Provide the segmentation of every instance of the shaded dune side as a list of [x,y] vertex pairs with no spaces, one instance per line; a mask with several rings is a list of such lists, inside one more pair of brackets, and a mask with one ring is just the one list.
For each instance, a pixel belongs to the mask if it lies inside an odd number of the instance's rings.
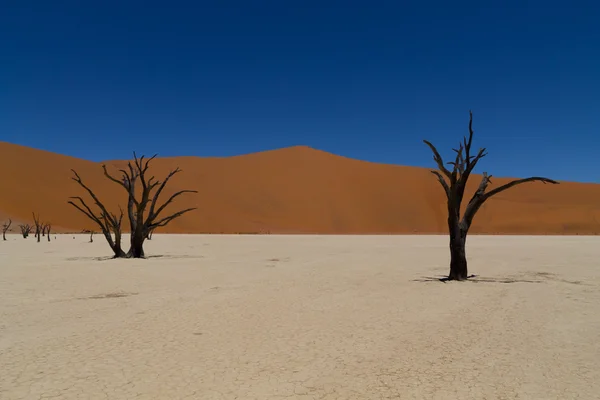
[[[445,233],[446,213],[443,191],[428,169],[371,163],[347,158],[301,146],[226,158],[177,157],[155,159],[150,172],[161,179],[172,169],[178,166],[184,171],[175,176],[165,190],[164,198],[180,189],[195,189],[200,193],[180,196],[171,209],[193,207],[199,208],[174,222],[162,232],[195,233],[396,233]],[[10,216],[16,221],[31,221],[31,211],[39,212],[42,219],[52,221],[56,230],[78,231],[95,227],[67,203],[68,197],[79,195],[87,199],[82,189],[70,179],[72,169],[76,169],[84,180],[113,211],[126,204],[125,190],[104,178],[101,164],[16,145],[0,142],[0,179],[3,189],[0,198],[0,216]],[[472,233],[595,234],[600,228],[600,185],[564,182],[560,185],[528,184],[517,187],[495,197],[484,205],[475,219]],[[111,170],[124,167],[125,161],[107,161]],[[474,175],[468,190],[471,195],[481,177]],[[505,183],[507,179],[493,179],[494,186]]]

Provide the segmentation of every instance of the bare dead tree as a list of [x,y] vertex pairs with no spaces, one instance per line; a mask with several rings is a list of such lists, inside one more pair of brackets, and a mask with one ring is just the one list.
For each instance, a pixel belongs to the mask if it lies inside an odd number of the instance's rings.
[[87,233],[85,234],[89,233],[90,234],[90,238],[89,243],[93,243],[93,237],[94,231],[92,230],[83,229],[81,233]]
[[[120,215],[118,216],[111,212],[109,212],[103,204],[93,192],[81,179],[77,172],[73,170],[74,175],[73,180],[79,184],[90,195],[100,212],[94,212],[81,197],[72,197],[68,204],[70,204],[98,225],[105,237],[114,254],[114,258],[123,258],[128,255],[123,251],[121,245],[122,229],[123,209],[120,210]],[[77,200],[79,204],[76,203],[72,200]]]
[[[177,168],[169,173],[163,181],[159,181],[153,175],[148,179],[146,175],[150,162],[157,156],[155,155],[148,159],[143,156],[138,158],[134,151],[134,163],[128,162],[127,169],[120,169],[121,179],[114,178],[108,171],[106,165],[102,165],[105,177],[118,184],[126,190],[128,198],[127,213],[130,225],[130,250],[125,254],[121,248],[121,224],[123,216],[122,210],[119,218],[107,211],[105,207],[89,187],[84,184],[76,171],[72,170],[75,175],[72,179],[85,189],[100,210],[100,215],[95,214],[80,197],[70,197],[78,201],[80,205],[70,201],[68,202],[97,224],[101,229],[115,253],[115,257],[140,258],[144,257],[143,243],[155,228],[165,226],[175,219],[188,212],[197,209],[193,207],[178,211],[163,217],[161,215],[168,205],[172,203],[176,198],[185,193],[198,193],[194,190],[181,190],[173,194],[161,205],[157,206],[160,195],[171,178],[182,170]],[[141,196],[137,198],[136,187],[138,181],[141,185]],[[114,243],[109,232],[115,233]]]
[[29,235],[33,227],[28,224],[20,224],[19,227],[21,231],[23,238],[27,238]]
[[43,229],[42,228],[43,235],[46,234],[48,242],[52,241],[51,240],[51,236],[50,235],[51,231],[51,227],[52,227],[51,223],[45,223]]
[[85,229],[81,232],[84,233],[89,233],[90,235],[89,243],[93,243],[93,236],[95,232],[92,230],[87,230]]
[[148,231],[147,234],[147,240],[152,240],[152,236],[154,231],[154,229],[152,229]]
[[37,238],[37,242],[40,242],[43,228],[44,224],[40,222],[39,215],[38,213],[37,217],[33,211],[33,216],[35,227],[35,237]]
[[491,182],[491,176],[484,172],[478,188],[467,205],[464,214],[460,215],[461,205],[468,179],[479,160],[487,155],[485,148],[481,148],[476,155],[472,155],[471,148],[473,136],[472,121],[472,114],[470,111],[469,132],[468,140],[465,136],[458,149],[453,149],[456,154],[455,161],[446,163],[453,166],[451,171],[447,168],[435,146],[425,139],[424,143],[433,151],[433,158],[438,167],[439,171],[431,171],[437,178],[444,190],[447,200],[451,260],[448,280],[466,280],[468,276],[466,253],[466,244],[467,234],[475,215],[480,208],[489,198],[510,188],[523,183],[539,181],[544,183],[559,184],[556,181],[542,177],[532,177],[515,180],[486,192],[487,187]]
[[[169,173],[162,182],[152,176],[147,179],[147,172],[150,164],[157,154],[145,160],[145,156],[138,157],[134,151],[134,163],[129,162],[126,170],[120,168],[121,178],[117,179],[110,174],[105,165],[102,166],[106,177],[124,188],[128,194],[128,213],[131,235],[130,242],[131,246],[127,257],[138,258],[144,258],[143,243],[154,229],[165,226],[175,219],[197,208],[189,208],[175,212],[162,218],[160,213],[179,196],[186,193],[198,193],[194,190],[180,190],[173,194],[161,205],[157,206],[160,195],[171,178],[182,170],[177,168]],[[136,183],[141,183],[141,196],[136,198]]]
[[2,227],[3,239],[4,241],[8,240],[6,238],[6,232],[10,230],[10,227],[12,223],[12,221],[10,218],[8,221],[4,223]]

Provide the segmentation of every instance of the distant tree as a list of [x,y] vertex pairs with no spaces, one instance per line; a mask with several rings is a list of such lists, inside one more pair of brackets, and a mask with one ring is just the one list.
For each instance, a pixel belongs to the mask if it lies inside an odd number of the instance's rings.
[[90,229],[91,230],[87,230],[87,229],[82,232],[84,233],[89,233],[90,235],[90,243],[94,243],[94,231]]
[[37,238],[37,242],[40,242],[44,224],[40,222],[39,215],[38,213],[37,217],[34,212],[33,214],[32,212],[35,226],[35,237]]
[[43,228],[42,229],[43,235],[46,234],[48,242],[52,241],[51,240],[51,236],[50,235],[51,231],[51,227],[52,227],[51,223],[45,223]]
[[[108,171],[105,165],[102,166],[106,177],[124,188],[127,193],[127,213],[130,225],[130,250],[122,255],[115,255],[116,257],[139,258],[144,258],[143,243],[155,228],[165,226],[175,219],[196,208],[189,208],[171,213],[164,217],[161,216],[166,207],[182,194],[189,193],[198,193],[194,190],[180,190],[173,194],[161,205],[157,205],[160,195],[171,178],[182,170],[177,168],[169,173],[163,181],[156,180],[155,176],[147,177],[148,168],[155,155],[147,159],[142,155],[139,159],[134,151],[134,163],[129,162],[126,169],[119,170],[121,174],[120,179],[113,177]],[[91,190],[82,183],[77,173],[73,171],[75,175],[73,179],[86,189],[102,212],[101,216],[109,215],[106,209]],[[102,227],[101,219],[94,216],[81,198],[76,198],[86,207],[86,211],[77,205],[76,208]],[[136,183],[141,185],[141,196],[136,191]],[[68,203],[75,205],[72,201]]]
[[23,238],[27,238],[29,235],[33,227],[28,224],[20,224],[19,227],[21,231]]
[[8,240],[6,238],[6,232],[10,230],[10,227],[12,223],[12,221],[10,218],[8,221],[4,223],[2,227],[3,239],[4,241]]
[[453,149],[456,154],[455,160],[446,164],[452,165],[452,171],[446,167],[441,156],[433,144],[426,140],[423,141],[432,150],[434,159],[440,171],[431,171],[437,178],[444,190],[447,200],[451,260],[448,280],[465,280],[469,277],[465,250],[467,235],[475,215],[485,201],[493,196],[519,184],[537,181],[545,183],[558,184],[555,180],[541,177],[533,177],[515,180],[486,192],[487,187],[491,182],[491,176],[484,172],[478,188],[469,202],[461,218],[461,205],[468,179],[479,160],[487,155],[485,148],[480,149],[476,155],[472,155],[471,148],[473,136],[472,121],[472,114],[470,111],[469,132],[468,140],[465,136],[458,149]]

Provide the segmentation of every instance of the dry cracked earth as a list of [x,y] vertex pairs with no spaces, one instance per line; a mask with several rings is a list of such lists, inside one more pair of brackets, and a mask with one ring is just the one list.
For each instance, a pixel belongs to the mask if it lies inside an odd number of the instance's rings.
[[148,260],[109,260],[109,247],[98,238],[90,245],[87,236],[59,235],[50,244],[12,236],[0,244],[0,398],[9,400],[74,399],[215,399],[291,399],[334,400],[363,399],[600,399],[600,237],[471,237],[467,248],[471,272],[477,275],[471,282],[457,283],[436,280],[447,272],[448,258],[447,238],[442,236],[277,236],[157,235],[147,245]]

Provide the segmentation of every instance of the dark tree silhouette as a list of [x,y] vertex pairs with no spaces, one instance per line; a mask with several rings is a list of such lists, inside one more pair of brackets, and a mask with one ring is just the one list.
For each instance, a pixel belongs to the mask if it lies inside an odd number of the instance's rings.
[[44,226],[44,224],[40,222],[39,215],[39,213],[36,217],[35,213],[31,213],[33,214],[34,223],[35,227],[35,237],[37,238],[37,242],[40,242],[42,233]]
[[19,227],[21,231],[23,238],[27,238],[29,235],[33,227],[28,224],[20,224]]
[[[122,208],[118,217],[113,213],[108,211],[93,192],[81,179],[77,172],[73,170],[74,175],[73,180],[86,190],[100,211],[95,213],[81,197],[71,197],[70,204],[85,215],[99,226],[114,254],[114,258],[119,258],[126,257],[126,253],[122,249],[121,243],[122,233],[122,225],[123,213]],[[72,200],[77,200],[79,204],[76,203]]]
[[[106,165],[102,165],[105,176],[125,189],[128,195],[128,213],[130,224],[130,249],[127,256],[134,258],[144,258],[143,244],[149,233],[158,227],[163,227],[175,219],[196,208],[190,208],[175,212],[164,217],[159,217],[165,208],[179,196],[186,193],[198,193],[194,190],[181,190],[174,193],[161,205],[157,207],[160,195],[171,178],[182,170],[177,168],[169,173],[162,182],[153,177],[147,178],[146,174],[151,162],[157,155],[151,157],[145,160],[145,156],[138,157],[134,151],[134,163],[128,162],[127,169],[120,169],[121,179],[114,178],[107,170]],[[141,186],[141,197],[136,199],[136,185],[139,179]]]
[[93,243],[93,239],[94,231],[92,230],[87,231],[87,230],[83,232],[88,233],[90,233],[90,238],[89,243]]
[[50,235],[51,231],[51,227],[52,227],[51,223],[44,224],[42,231],[44,235],[44,232],[47,236],[48,243],[49,242],[51,241],[51,237]]
[[460,214],[462,202],[468,179],[479,160],[487,155],[485,148],[481,148],[476,155],[472,155],[471,148],[473,136],[472,121],[472,115],[470,111],[469,132],[468,140],[465,136],[458,149],[453,149],[456,154],[455,160],[446,164],[453,166],[451,171],[446,167],[441,156],[433,144],[426,140],[423,141],[433,151],[433,158],[438,167],[439,171],[431,171],[437,178],[444,190],[447,200],[451,260],[448,280],[466,280],[468,276],[466,253],[465,249],[466,245],[467,234],[475,215],[485,201],[493,196],[519,184],[537,181],[545,183],[559,184],[555,180],[541,177],[532,177],[515,180],[486,192],[487,187],[491,182],[491,176],[484,172],[478,188],[467,205],[462,218]]
[[12,223],[12,221],[10,218],[8,221],[3,224],[2,228],[3,240],[6,241],[6,232],[9,230]]
[[[160,195],[171,178],[182,170],[177,168],[169,173],[161,182],[153,176],[147,177],[148,168],[155,155],[147,159],[142,155],[139,159],[134,151],[134,163],[129,162],[126,169],[120,169],[121,177],[117,179],[109,173],[105,165],[102,166],[106,177],[124,188],[127,193],[127,213],[130,225],[130,248],[127,253],[116,257],[140,258],[144,257],[143,243],[155,228],[165,226],[170,222],[188,212],[197,209],[194,207],[174,212],[163,217],[161,215],[168,205],[181,195],[187,193],[198,193],[194,190],[179,190],[172,195],[161,205],[157,205]],[[75,171],[73,171],[75,175],[73,179],[86,189],[102,212],[104,216],[108,215],[106,209],[89,188],[85,186]],[[102,228],[101,218],[95,217],[88,207],[85,211],[81,207],[76,206],[80,211],[93,220]],[[76,198],[86,207],[83,200]],[[119,221],[119,233],[122,215]],[[140,193],[138,197],[138,187]],[[138,182],[140,186],[136,186]]]

